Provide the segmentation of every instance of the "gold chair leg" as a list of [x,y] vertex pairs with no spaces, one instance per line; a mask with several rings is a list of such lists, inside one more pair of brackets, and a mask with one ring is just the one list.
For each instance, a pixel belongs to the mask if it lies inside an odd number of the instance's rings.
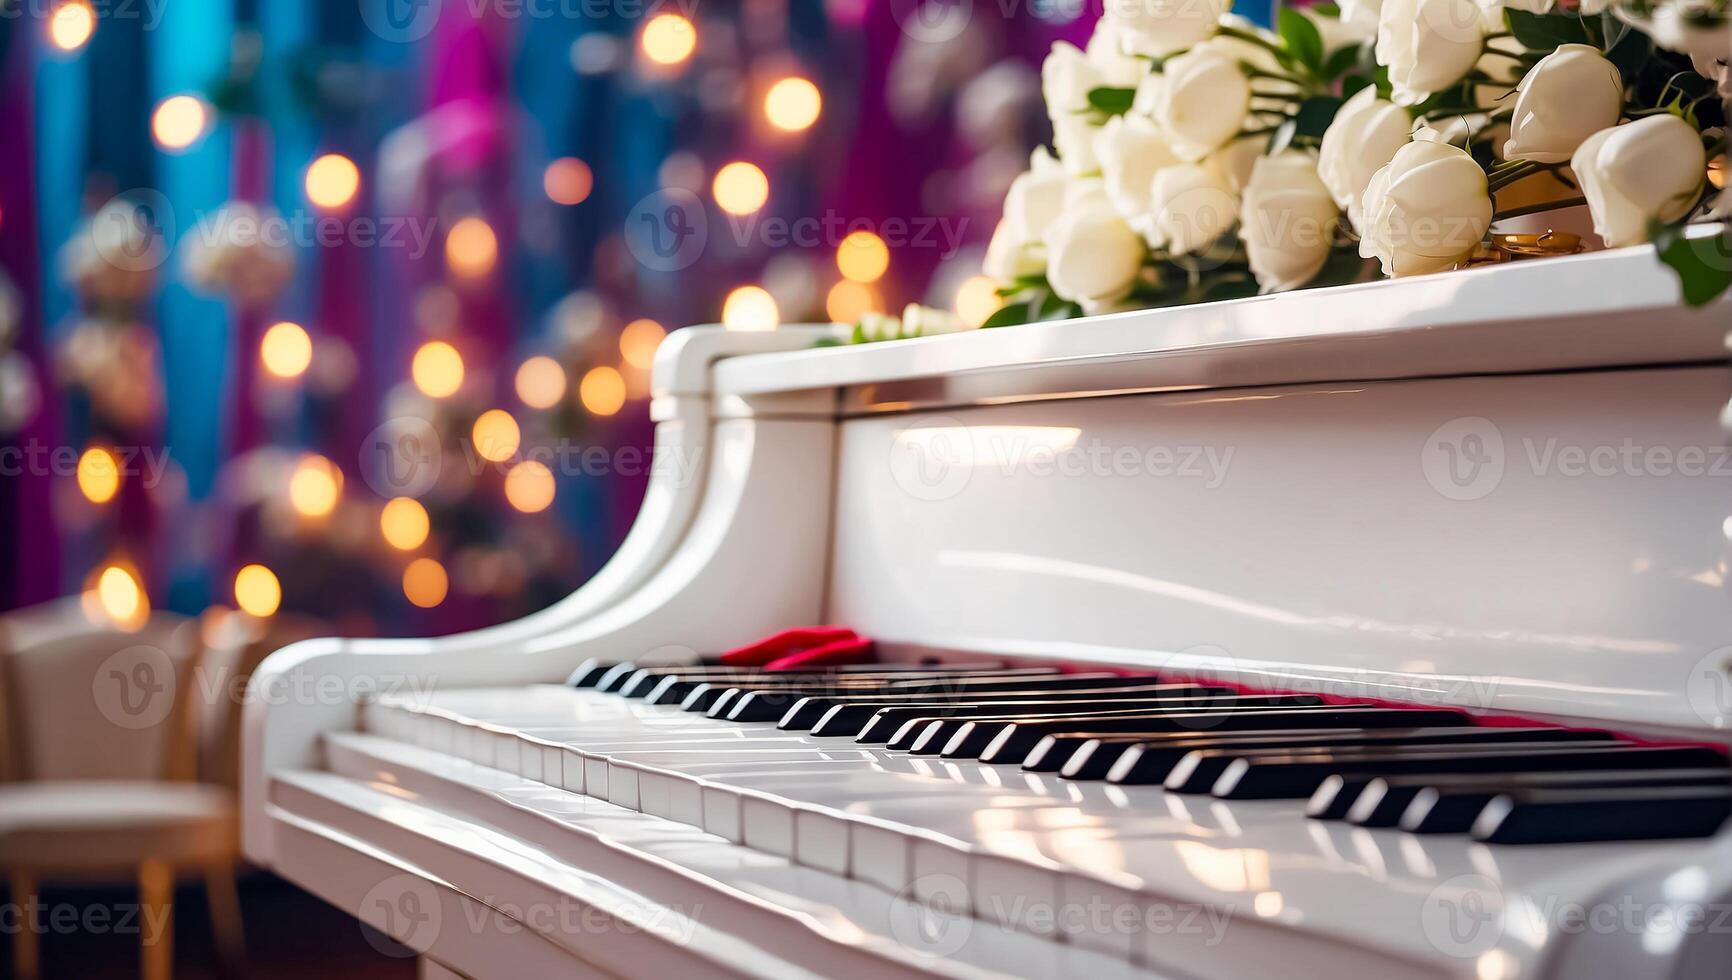
[[245,938],[242,910],[238,894],[234,867],[230,865],[219,865],[206,869],[206,890],[215,947],[224,967],[232,971],[239,971],[245,956]]
[[173,957],[173,895],[174,879],[172,869],[163,862],[151,860],[143,863],[139,870],[142,980],[171,980]]
[[35,918],[35,902],[38,895],[36,879],[29,872],[13,871],[9,878],[10,901],[17,905],[19,929],[13,937],[12,952],[13,976],[19,980],[38,980],[40,973],[39,935]]

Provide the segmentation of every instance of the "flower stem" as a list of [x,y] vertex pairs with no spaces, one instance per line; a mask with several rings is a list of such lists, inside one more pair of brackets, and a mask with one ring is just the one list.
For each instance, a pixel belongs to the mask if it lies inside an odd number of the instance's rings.
[[1571,198],[1538,203],[1494,212],[1493,221],[1500,220],[1588,204],[1586,198],[1578,196]]

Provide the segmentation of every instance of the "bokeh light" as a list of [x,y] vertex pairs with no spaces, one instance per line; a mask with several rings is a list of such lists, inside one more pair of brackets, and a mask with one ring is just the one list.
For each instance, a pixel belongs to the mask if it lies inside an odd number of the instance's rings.
[[446,599],[449,585],[447,572],[439,562],[431,558],[419,558],[409,564],[403,574],[402,584],[405,597],[413,604],[421,608],[434,608]]
[[713,196],[719,206],[726,212],[737,215],[748,215],[762,208],[768,200],[769,190],[768,179],[762,170],[754,164],[742,160],[725,164],[715,175],[712,185]]
[[476,451],[482,458],[492,462],[503,462],[516,454],[521,442],[521,432],[517,422],[508,412],[500,409],[491,409],[481,414],[472,426],[472,437]]
[[97,576],[94,589],[95,604],[100,613],[120,629],[132,631],[142,628],[149,619],[150,611],[149,600],[135,571],[124,562],[114,562],[105,566]]
[[254,563],[242,567],[236,574],[233,586],[234,597],[237,607],[246,613],[257,618],[266,618],[275,614],[280,606],[282,596],[280,583],[275,573],[266,566]]
[[826,297],[826,314],[833,322],[847,324],[855,323],[863,314],[881,310],[881,302],[875,290],[869,285],[844,278],[831,287]]
[[333,153],[318,157],[307,169],[305,177],[305,188],[308,199],[317,206],[331,210],[343,208],[355,198],[360,188],[360,173],[353,161],[343,155]]
[[327,516],[334,510],[340,497],[343,479],[341,471],[328,459],[316,454],[307,454],[297,464],[289,480],[289,501],[296,512],[305,517],[316,518]]
[[620,335],[619,344],[622,357],[631,366],[644,371],[653,367],[656,351],[667,333],[661,324],[651,319],[641,318],[627,324]]
[[388,545],[399,550],[411,551],[425,543],[430,533],[430,519],[426,510],[417,500],[407,497],[398,497],[387,501],[381,511],[380,520],[381,533]]
[[796,76],[779,79],[767,90],[764,101],[764,111],[769,122],[778,129],[791,132],[802,131],[812,126],[817,120],[821,112],[822,98],[818,87],[808,79]]
[[564,368],[553,358],[543,355],[527,358],[518,369],[515,379],[515,390],[520,400],[529,407],[539,409],[551,408],[564,397],[567,382]]
[[275,324],[266,330],[260,342],[260,357],[265,370],[272,375],[284,379],[293,379],[302,376],[311,364],[313,353],[312,342],[306,330],[298,324],[286,320]]
[[121,480],[118,462],[111,451],[102,446],[91,446],[79,458],[76,469],[76,480],[78,488],[85,498],[95,504],[104,504],[112,500],[118,492]]
[[863,283],[872,283],[882,278],[888,268],[890,259],[888,248],[882,238],[870,231],[858,230],[848,234],[837,248],[836,263],[843,277]]
[[209,120],[209,115],[204,102],[198,98],[190,95],[176,95],[163,100],[154,111],[151,122],[152,132],[157,144],[166,150],[177,150],[186,148],[196,142],[205,131]]
[[759,286],[747,285],[734,289],[727,297],[723,304],[722,319],[724,327],[730,330],[749,331],[766,331],[776,329],[780,318],[776,302],[769,292]]
[[593,175],[590,167],[583,161],[574,157],[562,157],[551,162],[544,171],[543,178],[544,191],[550,200],[560,205],[577,205],[588,198],[593,188]]
[[65,52],[77,51],[89,41],[96,27],[97,21],[94,9],[87,0],[68,0],[55,9],[49,19],[48,30],[50,41],[57,48]]
[[997,291],[998,285],[991,277],[977,274],[965,280],[958,288],[954,303],[954,310],[963,323],[971,327],[978,327],[1002,306],[1002,300]]
[[461,219],[454,224],[446,238],[446,258],[448,267],[453,275],[462,279],[480,279],[490,274],[496,263],[498,252],[498,242],[492,227],[480,217],[470,216]]
[[429,341],[421,346],[414,355],[411,366],[411,375],[415,385],[425,395],[435,398],[445,398],[457,392],[463,383],[465,371],[462,357],[455,347],[444,341]]
[[604,417],[616,414],[623,406],[626,399],[626,387],[623,376],[617,369],[604,365],[591,369],[581,379],[579,387],[579,399],[586,411],[594,415]]
[[507,473],[504,488],[507,500],[513,508],[524,513],[537,513],[546,509],[554,500],[556,488],[552,473],[543,463],[533,460],[525,460],[514,465]]
[[652,18],[645,24],[640,37],[641,48],[647,58],[657,64],[671,66],[683,63],[692,55],[697,43],[696,26],[686,17],[672,13],[662,13]]

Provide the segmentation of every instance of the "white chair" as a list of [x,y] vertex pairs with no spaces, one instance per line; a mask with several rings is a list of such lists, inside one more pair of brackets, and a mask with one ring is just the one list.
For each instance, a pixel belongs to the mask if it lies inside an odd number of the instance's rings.
[[[137,633],[85,626],[82,630],[11,628],[0,621],[0,687],[10,728],[12,782],[0,786],[0,871],[9,880],[12,902],[30,909],[43,880],[136,880],[140,891],[142,972],[146,980],[166,980],[172,974],[172,895],[177,874],[195,872],[204,874],[217,947],[228,963],[238,963],[243,943],[235,878],[238,838],[233,792],[221,786],[194,782],[193,705],[200,645],[196,625],[182,618],[160,614]],[[13,942],[14,977],[33,980],[40,975],[38,932],[24,927]]]

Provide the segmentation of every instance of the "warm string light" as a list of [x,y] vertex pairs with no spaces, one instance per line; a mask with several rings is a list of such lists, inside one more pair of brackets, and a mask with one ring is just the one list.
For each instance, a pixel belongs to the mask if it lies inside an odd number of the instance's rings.
[[273,376],[287,380],[298,378],[304,374],[311,364],[313,353],[311,338],[304,328],[294,322],[284,321],[273,325],[265,331],[260,343],[260,357],[265,370]]
[[536,409],[547,409],[556,405],[564,396],[567,382],[564,368],[552,358],[541,354],[525,359],[515,375],[515,390],[519,398],[526,406]]
[[202,136],[207,127],[209,115],[203,101],[191,95],[176,95],[163,100],[157,107],[152,116],[152,133],[158,145],[167,150],[179,150],[190,146]]
[[623,406],[626,399],[626,386],[623,377],[617,369],[606,365],[596,367],[585,373],[579,384],[579,399],[585,410],[594,415],[603,417],[615,415]]
[[472,280],[484,278],[492,272],[498,256],[498,242],[492,227],[481,217],[471,216],[460,219],[451,229],[446,240],[446,264],[456,278]]
[[837,248],[836,261],[839,270],[844,277],[861,283],[872,283],[882,278],[888,269],[890,260],[888,248],[883,239],[871,231],[858,230],[848,234]]
[[954,310],[963,323],[971,327],[978,327],[1003,306],[1003,299],[997,294],[998,284],[988,276],[976,275],[965,280],[958,288],[954,303]]
[[775,329],[779,323],[779,311],[772,295],[766,290],[754,284],[735,288],[727,297],[723,304],[722,321],[725,329],[743,331],[766,331]]
[[457,392],[463,383],[465,372],[463,360],[456,348],[444,341],[429,341],[418,348],[411,362],[411,377],[418,390],[431,398],[446,398]]
[[80,491],[86,499],[95,504],[106,504],[117,495],[121,481],[121,476],[116,458],[109,449],[99,446],[91,446],[79,458],[76,469],[76,481]]
[[443,602],[447,595],[449,586],[447,571],[437,560],[423,557],[412,561],[404,571],[402,584],[405,597],[413,604],[421,608],[433,608]]
[[237,607],[249,615],[259,618],[268,618],[279,610],[282,595],[280,582],[274,572],[263,565],[254,563],[242,567],[236,574],[233,585],[233,592]]
[[662,13],[650,19],[643,28],[640,37],[641,50],[648,59],[658,65],[673,66],[681,64],[691,57],[697,45],[697,33],[695,25],[686,17],[673,13]]
[[298,462],[290,478],[288,490],[291,505],[298,514],[310,518],[321,518],[329,515],[335,508],[340,498],[343,479],[341,471],[328,458],[309,453]]
[[48,31],[51,43],[62,52],[75,52],[87,44],[96,29],[97,19],[94,9],[87,0],[68,0],[56,8],[49,18]]
[[407,497],[396,497],[387,502],[381,510],[380,521],[381,533],[386,542],[392,547],[404,551],[412,551],[426,542],[430,533],[430,519],[426,510],[417,500]]
[[558,204],[571,206],[579,204],[588,198],[593,188],[593,175],[590,167],[582,160],[572,157],[562,157],[551,162],[544,171],[543,178],[544,190],[549,199]]
[[822,98],[818,87],[808,79],[796,76],[781,79],[770,86],[765,95],[764,108],[765,116],[772,126],[788,132],[798,132],[810,128],[817,120],[821,112]]
[[305,188],[308,199],[316,206],[331,210],[346,207],[356,196],[360,187],[360,172],[354,162],[341,154],[332,153],[318,157],[307,169],[305,177]]
[[472,426],[472,439],[476,451],[483,459],[493,462],[502,462],[510,459],[516,454],[521,442],[521,431],[515,419],[506,410],[492,409],[481,414]]
[[874,289],[869,285],[844,278],[831,287],[826,298],[826,314],[833,322],[847,324],[855,323],[866,313],[881,310],[881,302]]
[[619,344],[622,357],[629,365],[640,370],[649,370],[653,365],[656,352],[666,333],[662,325],[651,319],[644,318],[635,320],[627,324],[620,335]]
[[719,207],[731,214],[744,216],[755,212],[766,204],[769,194],[769,182],[763,171],[754,164],[743,161],[736,161],[727,164],[718,170],[712,182],[712,193]]
[[531,514],[543,511],[552,504],[556,493],[555,481],[551,472],[543,463],[533,460],[525,460],[516,464],[507,472],[504,489],[508,503],[518,511]]

